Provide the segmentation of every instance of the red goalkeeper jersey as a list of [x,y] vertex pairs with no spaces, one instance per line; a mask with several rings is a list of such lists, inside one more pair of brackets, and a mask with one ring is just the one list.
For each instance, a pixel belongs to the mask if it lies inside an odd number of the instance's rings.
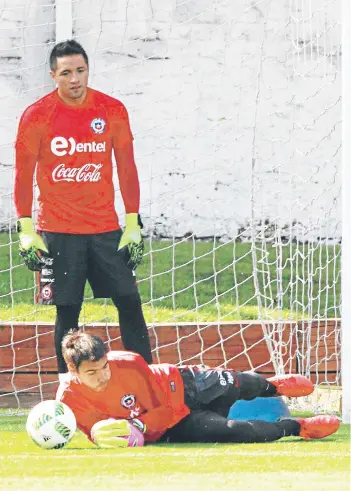
[[139,209],[139,183],[133,155],[132,136],[126,109],[120,101],[88,87],[86,99],[82,104],[75,106],[65,104],[55,90],[26,109],[20,120],[16,142],[16,168],[14,197],[18,216],[31,216],[33,196],[33,177],[36,167],[36,178],[40,193],[38,198],[39,206],[37,226],[39,230],[76,234],[99,233],[115,230],[120,227],[114,205],[114,187],[112,177],[112,150],[115,154],[121,191],[127,213],[137,213]]
[[76,417],[77,425],[89,438],[92,426],[98,421],[110,418],[121,419],[131,419],[136,418],[142,421],[146,426],[145,441],[156,441],[166,431],[190,413],[189,409],[184,402],[184,388],[182,378],[177,367],[169,364],[163,364],[147,365],[141,356],[132,352],[112,351],[107,354],[111,373],[111,377],[105,391],[97,392],[80,383],[77,378],[73,378],[61,384],[58,390],[56,398],[65,403],[72,409]]

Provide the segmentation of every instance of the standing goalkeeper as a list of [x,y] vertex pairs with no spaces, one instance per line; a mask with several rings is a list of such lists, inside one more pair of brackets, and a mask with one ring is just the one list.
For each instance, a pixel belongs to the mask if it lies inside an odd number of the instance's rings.
[[246,443],[273,441],[286,436],[300,436],[305,439],[325,437],[337,431],[339,424],[337,417],[324,415],[308,418],[287,418],[275,423],[260,421],[237,421],[226,419],[230,408],[237,399],[249,400],[258,397],[269,397],[281,395],[292,397],[310,395],[314,388],[312,382],[304,376],[296,375],[271,378],[267,380],[254,372],[236,372],[232,370],[203,368],[199,366],[189,366],[177,367],[171,364],[147,365],[141,357],[134,353],[111,351],[106,353],[105,345],[99,337],[80,331],[66,335],[63,341],[63,353],[71,375],[58,389],[57,399],[67,404],[75,414],[78,427],[95,443],[103,448],[142,446],[144,442],[165,441],[173,442]]
[[[56,304],[55,344],[59,373],[65,373],[67,369],[61,350],[62,339],[68,330],[77,329],[86,280],[90,282],[95,298],[111,298],[118,310],[122,341],[126,349],[140,353],[148,364],[152,362],[151,349],[135,277],[135,269],[143,256],[143,243],[139,213],[140,188],[133,152],[133,138],[126,109],[120,101],[88,87],[89,64],[87,54],[81,45],[72,39],[55,45],[50,56],[51,75],[58,88],[27,108],[20,119],[16,143],[14,199],[18,218],[19,245],[21,254],[28,267],[40,273],[39,303]],[[126,226],[122,234],[115,208],[112,163],[112,151],[115,156],[120,187],[126,213]],[[33,178],[35,170],[39,193],[39,205],[38,218],[35,232],[32,218],[33,192]]]

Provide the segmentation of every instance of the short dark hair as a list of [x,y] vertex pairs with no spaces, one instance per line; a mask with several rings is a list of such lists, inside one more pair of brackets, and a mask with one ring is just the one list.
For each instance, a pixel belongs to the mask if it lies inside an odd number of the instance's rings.
[[77,55],[82,55],[87,65],[89,66],[88,56],[86,52],[82,46],[76,41],[71,39],[59,43],[55,45],[50,54],[50,70],[55,71],[57,67],[57,58],[68,56]]
[[107,353],[107,348],[100,337],[92,335],[80,330],[73,331],[70,331],[64,338],[62,342],[62,354],[67,364],[75,367],[76,371],[78,371],[80,365],[84,360],[93,361],[99,361]]

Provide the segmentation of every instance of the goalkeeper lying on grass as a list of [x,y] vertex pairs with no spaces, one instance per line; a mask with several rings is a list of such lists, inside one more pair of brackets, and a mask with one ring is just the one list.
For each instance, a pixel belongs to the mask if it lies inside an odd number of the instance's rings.
[[321,415],[310,418],[283,419],[275,423],[260,421],[244,422],[226,419],[231,405],[238,399],[252,400],[256,397],[268,397],[281,396],[296,397],[311,394],[314,388],[310,380],[300,375],[277,376],[267,380],[254,372],[236,372],[232,370],[204,368],[200,366],[187,366],[179,367],[169,364],[147,365],[141,356],[133,352],[112,351],[106,352],[106,347],[100,338],[81,331],[75,331],[65,337],[62,344],[64,357],[71,375],[58,389],[57,398],[70,406],[76,417],[78,426],[96,445],[105,448],[141,446],[146,442],[164,441],[171,442],[191,442],[248,443],[274,441],[287,436],[299,436],[305,439],[325,437],[337,431],[340,421],[334,416]]

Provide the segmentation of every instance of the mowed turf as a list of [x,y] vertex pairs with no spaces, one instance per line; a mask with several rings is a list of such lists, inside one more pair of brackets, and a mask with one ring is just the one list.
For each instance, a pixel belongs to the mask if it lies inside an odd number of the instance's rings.
[[211,490],[260,491],[346,491],[350,489],[350,456],[349,427],[343,424],[337,434],[323,440],[305,441],[298,438],[286,438],[274,443],[258,444],[216,444],[156,444],[137,449],[103,450],[95,448],[81,433],[77,433],[66,448],[59,450],[41,450],[25,434],[25,416],[1,416],[0,421],[0,489],[8,491],[78,491],[122,491],[129,490],[164,491],[207,491]]

